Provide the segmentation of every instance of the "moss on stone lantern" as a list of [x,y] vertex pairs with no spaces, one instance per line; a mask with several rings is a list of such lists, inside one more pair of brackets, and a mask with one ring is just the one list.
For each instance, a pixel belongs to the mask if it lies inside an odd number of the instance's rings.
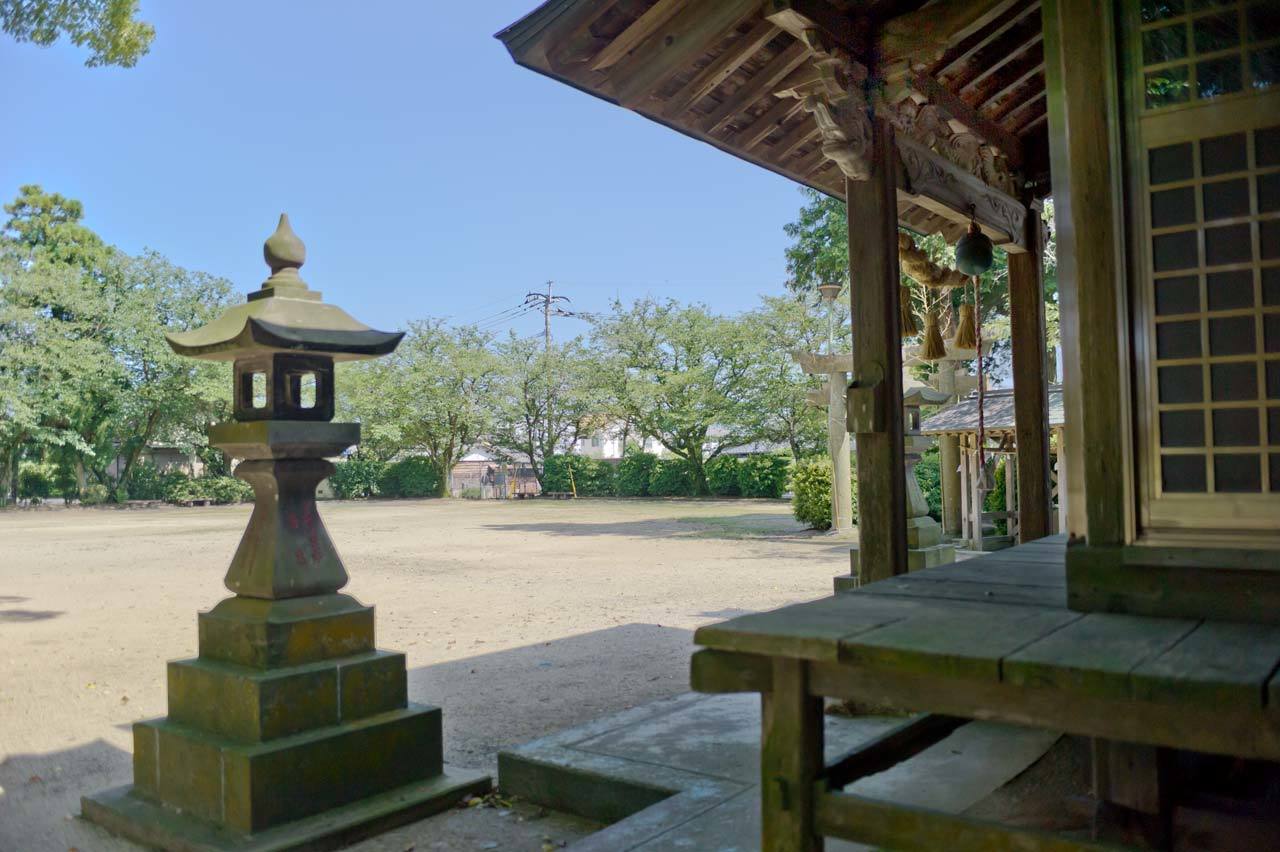
[[316,508],[315,487],[335,469],[327,460],[359,442],[360,424],[334,423],[334,361],[378,357],[394,350],[404,334],[371,330],[309,288],[298,275],[306,250],[284,215],[263,250],[272,275],[245,301],[202,328],[167,336],[174,351],[195,358],[233,362],[234,422],[214,425],[209,443],[242,460],[234,473],[254,486],[255,506],[224,582],[235,595],[199,616],[199,657],[168,663],[168,717],[134,725],[134,784],[82,799],[83,816],[143,844],[177,850],[280,850],[331,845],[438,811],[490,785],[487,776],[443,772],[441,709],[408,703],[405,655],[375,649],[373,608],[339,592],[349,578]]

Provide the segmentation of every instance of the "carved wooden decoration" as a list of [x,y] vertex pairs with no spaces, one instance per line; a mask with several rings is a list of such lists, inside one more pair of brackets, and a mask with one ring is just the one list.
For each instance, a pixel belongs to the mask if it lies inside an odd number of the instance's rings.
[[1027,212],[1026,207],[1004,192],[993,188],[958,165],[940,159],[925,145],[912,139],[898,137],[896,142],[907,186],[906,191],[915,197],[914,202],[948,216],[953,211],[971,210],[978,223],[998,243],[1020,247],[1025,245],[1024,225]]
[[892,111],[890,119],[898,131],[958,165],[990,186],[1014,196],[1018,194],[1016,181],[1010,171],[1007,159],[991,145],[984,143],[980,137],[968,132],[955,132],[945,115],[937,106],[928,103],[921,105],[907,98]]
[[866,69],[838,49],[828,46],[816,30],[805,30],[804,39],[813,57],[812,63],[817,73],[816,77],[801,84],[775,93],[778,97],[792,97],[801,99],[804,109],[813,115],[822,139],[821,152],[825,158],[834,162],[845,176],[853,180],[867,180],[870,175],[870,159],[872,151],[872,132],[866,99],[860,86],[866,75]]

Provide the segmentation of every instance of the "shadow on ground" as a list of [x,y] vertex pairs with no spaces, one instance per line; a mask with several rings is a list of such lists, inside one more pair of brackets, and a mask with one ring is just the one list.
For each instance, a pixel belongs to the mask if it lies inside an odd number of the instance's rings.
[[63,615],[64,611],[29,610],[24,609],[12,609],[8,610],[0,610],[0,623],[17,623],[38,621],[50,619]]
[[[446,763],[496,772],[496,752],[606,715],[687,691],[691,631],[651,624],[632,623],[544,642],[465,657],[409,670],[410,700],[444,707]],[[13,754],[0,763],[0,851],[63,852],[72,848],[102,852],[138,852],[139,848],[114,837],[78,818],[80,795],[131,782],[131,753],[102,739],[40,754]],[[508,810],[469,809],[432,818],[358,845],[360,852],[403,852],[404,848],[465,850],[490,848],[485,838],[504,838],[500,849],[539,848],[544,836],[571,841],[594,830],[595,825],[553,814],[544,819],[517,822],[524,817]]]
[[622,520],[603,522],[575,522],[571,521],[506,523],[489,524],[484,527],[489,530],[539,533],[567,536],[591,536],[608,535],[637,538],[718,538],[739,539],[754,538],[820,540],[823,534],[806,528],[780,512],[758,512],[717,516],[693,516],[668,519]]

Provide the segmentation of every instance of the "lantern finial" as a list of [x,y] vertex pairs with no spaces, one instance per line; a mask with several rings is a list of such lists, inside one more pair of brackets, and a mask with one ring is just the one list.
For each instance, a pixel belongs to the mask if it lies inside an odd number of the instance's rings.
[[305,261],[306,255],[305,245],[292,229],[287,213],[282,213],[275,231],[264,243],[263,248],[264,259],[273,273],[262,285],[262,290],[279,290],[281,295],[291,295],[300,294],[308,290],[306,283],[300,277],[298,271]]

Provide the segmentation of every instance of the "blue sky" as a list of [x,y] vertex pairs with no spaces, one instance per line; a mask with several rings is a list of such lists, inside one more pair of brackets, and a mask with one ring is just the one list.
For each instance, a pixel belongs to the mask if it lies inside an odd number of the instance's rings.
[[[532,9],[539,0],[484,0],[480,2],[253,2],[181,3],[143,0],[140,15],[158,31],[151,52],[132,69],[85,69],[83,52],[65,43],[44,50],[0,36],[4,113],[11,118],[0,159],[0,193],[7,202],[27,182],[83,200],[89,226],[128,252],[153,247],[181,265],[227,276],[240,291],[258,286],[266,274],[259,247],[285,209],[309,249],[304,279],[372,326],[395,327],[428,314],[469,322],[502,310],[552,278],[578,309],[601,310],[611,298],[664,297],[703,301],[724,313],[750,308],[761,294],[781,292],[785,276],[783,224],[794,217],[803,199],[793,183],[597,99],[516,66],[492,34]],[[558,320],[557,335],[583,330],[581,322]],[[540,319],[525,317],[515,326],[523,334],[540,328]]]

